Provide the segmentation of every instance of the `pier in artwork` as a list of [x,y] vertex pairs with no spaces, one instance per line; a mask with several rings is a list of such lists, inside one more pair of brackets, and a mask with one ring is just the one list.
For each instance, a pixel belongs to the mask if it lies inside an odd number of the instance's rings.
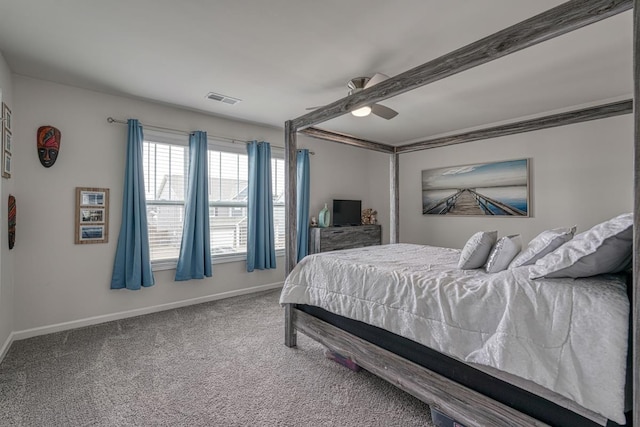
[[444,215],[448,214],[455,215],[498,215],[521,216],[527,216],[526,212],[486,196],[470,188],[459,189],[453,194],[440,200],[424,209],[422,214],[439,214]]

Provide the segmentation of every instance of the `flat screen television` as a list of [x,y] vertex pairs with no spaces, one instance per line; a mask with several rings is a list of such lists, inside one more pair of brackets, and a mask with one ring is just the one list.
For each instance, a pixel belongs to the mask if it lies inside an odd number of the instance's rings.
[[333,199],[333,225],[338,227],[341,226],[346,226],[361,225],[361,200],[345,200]]

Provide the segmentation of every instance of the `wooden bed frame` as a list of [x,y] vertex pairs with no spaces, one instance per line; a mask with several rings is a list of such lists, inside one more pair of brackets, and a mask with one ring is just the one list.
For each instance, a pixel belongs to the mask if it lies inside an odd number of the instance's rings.
[[[634,112],[634,247],[633,262],[632,319],[633,408],[632,425],[640,426],[640,320],[640,291],[638,285],[640,263],[640,155],[640,113],[630,100],[593,107],[445,137],[432,139],[396,147],[319,129],[311,126],[347,113],[354,109],[392,97],[583,27],[633,8],[634,101],[640,99],[640,0],[572,0],[482,39],[307,114],[285,122],[285,169],[287,242],[286,247],[286,275],[295,267],[297,255],[296,192],[296,171],[297,131],[317,138],[388,153],[390,161],[390,243],[399,243],[399,154],[403,153],[565,125]],[[468,426],[510,425],[537,426],[547,425],[542,422],[357,337],[295,308],[294,304],[285,304],[285,345],[292,347],[296,345],[296,330],[301,332],[343,355],[351,357],[358,364]]]

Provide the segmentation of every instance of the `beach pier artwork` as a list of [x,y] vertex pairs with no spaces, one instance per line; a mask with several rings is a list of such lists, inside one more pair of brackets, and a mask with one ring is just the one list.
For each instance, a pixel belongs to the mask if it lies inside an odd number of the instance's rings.
[[528,217],[530,212],[529,193],[529,159],[524,159],[456,166],[424,170],[422,172],[422,199],[423,215],[480,216],[484,215],[499,216]]

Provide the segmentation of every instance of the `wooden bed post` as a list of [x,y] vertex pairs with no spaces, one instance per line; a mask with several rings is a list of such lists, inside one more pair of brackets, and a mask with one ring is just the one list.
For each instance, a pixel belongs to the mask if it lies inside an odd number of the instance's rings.
[[[297,139],[296,130],[292,125],[290,120],[285,122],[285,183],[286,203],[285,226],[286,232],[285,279],[297,264],[297,153]],[[295,329],[293,325],[293,304],[285,304],[285,344],[288,348],[296,346],[297,337]]]
[[390,243],[393,244],[399,243],[399,157],[398,153],[394,151],[394,153],[390,154]]
[[640,218],[640,109],[638,104],[640,99],[640,0],[634,0],[633,19],[633,47],[634,103],[634,204],[633,281],[632,315],[633,321],[632,341],[633,387],[633,418],[632,425],[640,427],[640,325]]

